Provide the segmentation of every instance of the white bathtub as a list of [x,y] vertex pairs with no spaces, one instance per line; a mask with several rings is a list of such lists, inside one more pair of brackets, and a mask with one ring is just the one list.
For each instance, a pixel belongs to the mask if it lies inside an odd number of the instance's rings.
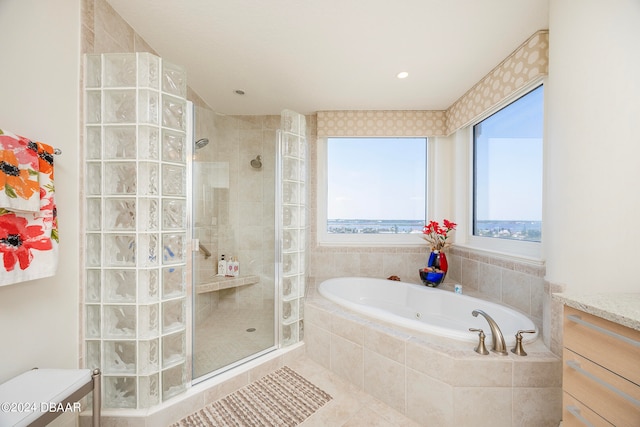
[[319,294],[331,301],[354,311],[403,327],[461,341],[478,342],[478,332],[469,332],[469,328],[481,328],[487,336],[485,341],[487,348],[491,348],[491,331],[488,323],[482,315],[472,316],[472,310],[482,310],[495,320],[502,332],[507,346],[514,346],[517,330],[536,330],[533,334],[523,334],[523,342],[532,342],[538,337],[538,331],[534,323],[526,316],[507,307],[480,299],[426,286],[382,279],[355,277],[328,279],[318,286]]

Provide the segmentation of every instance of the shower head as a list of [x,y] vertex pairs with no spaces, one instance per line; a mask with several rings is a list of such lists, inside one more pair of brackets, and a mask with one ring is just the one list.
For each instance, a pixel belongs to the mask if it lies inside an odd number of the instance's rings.
[[209,143],[209,139],[207,138],[203,138],[198,140],[194,143],[195,150],[200,149],[204,147]]
[[262,155],[257,155],[255,159],[252,159],[250,163],[252,168],[256,169],[260,169],[262,167],[261,156]]

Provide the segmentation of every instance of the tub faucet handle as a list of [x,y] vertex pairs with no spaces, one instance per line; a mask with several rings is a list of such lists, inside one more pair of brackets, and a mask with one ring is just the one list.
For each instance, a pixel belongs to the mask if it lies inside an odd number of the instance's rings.
[[484,341],[486,336],[483,331],[482,329],[470,328],[469,327],[469,331],[474,332],[479,332],[479,341],[478,346],[473,350],[482,355],[487,355],[490,353],[489,352],[486,347]]
[[535,333],[535,330],[518,330],[518,331],[515,336],[516,340],[516,344],[515,347],[510,351],[513,353],[520,356],[526,356],[527,354],[524,349],[522,343],[522,334],[525,333]]

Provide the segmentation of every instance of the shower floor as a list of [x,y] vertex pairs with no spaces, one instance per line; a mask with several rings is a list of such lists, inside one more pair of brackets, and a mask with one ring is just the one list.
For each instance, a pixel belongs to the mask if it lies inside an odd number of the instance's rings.
[[231,364],[237,361],[266,349],[274,345],[274,307],[270,306],[261,308],[216,308],[206,317],[200,320],[196,328],[194,339],[194,378],[202,376]]

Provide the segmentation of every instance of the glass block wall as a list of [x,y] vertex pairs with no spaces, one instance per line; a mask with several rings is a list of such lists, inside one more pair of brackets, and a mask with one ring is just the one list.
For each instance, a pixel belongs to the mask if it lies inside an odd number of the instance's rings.
[[281,177],[280,181],[281,217],[282,266],[281,273],[282,282],[281,289],[281,311],[280,333],[282,346],[288,346],[303,340],[303,299],[305,291],[306,271],[306,249],[307,223],[306,158],[307,154],[306,121],[303,115],[285,109],[281,114],[280,145]]
[[85,290],[84,294],[85,320],[85,361],[88,368],[100,367],[103,374],[102,404],[104,408],[147,408],[185,391],[188,379],[186,318],[187,212],[187,159],[190,154],[191,134],[186,97],[186,75],[183,69],[148,53],[89,55],[85,56],[85,219]]

